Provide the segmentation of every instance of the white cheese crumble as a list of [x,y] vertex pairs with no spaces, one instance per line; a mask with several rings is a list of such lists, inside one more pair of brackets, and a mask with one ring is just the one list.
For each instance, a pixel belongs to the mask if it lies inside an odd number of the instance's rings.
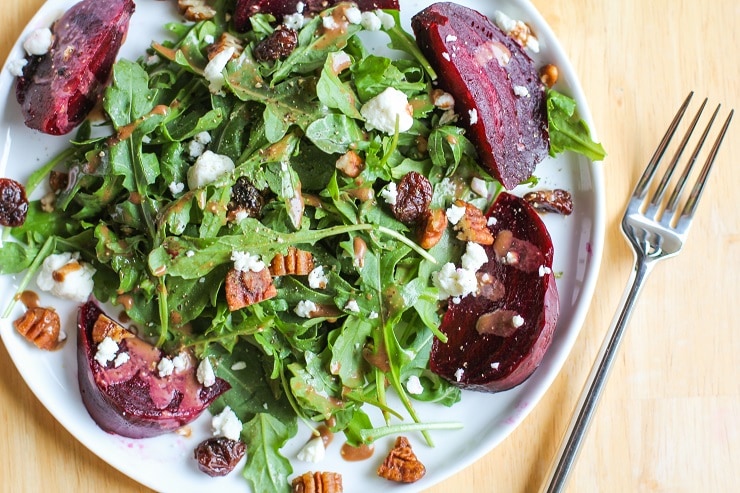
[[520,97],[529,97],[530,94],[528,88],[525,86],[519,85],[515,85],[514,84],[513,89],[514,94]]
[[306,318],[311,318],[311,313],[317,310],[317,306],[313,301],[307,300],[301,300],[294,309],[295,314],[301,317]]
[[500,364],[500,362],[493,362],[495,363],[491,363],[490,367],[495,370],[499,368]]
[[494,23],[509,36],[516,40],[520,45],[536,53],[540,51],[539,41],[527,24],[520,20],[512,19],[501,11],[497,11],[494,16]]
[[512,317],[512,324],[515,328],[519,328],[520,327],[524,324],[524,318],[517,314]]
[[543,277],[547,274],[551,274],[552,272],[552,270],[548,267],[544,265],[540,265],[538,271],[539,277]]
[[453,263],[446,263],[438,272],[433,275],[433,283],[439,289],[438,298],[441,300],[453,297],[464,297],[478,291],[478,283],[475,271],[462,268],[456,268]]
[[466,251],[462,256],[461,261],[462,268],[475,272],[476,272],[489,260],[484,248],[480,244],[473,242],[467,242]]
[[398,120],[398,132],[407,132],[412,126],[414,121],[412,108],[405,93],[393,87],[388,87],[382,92],[368,101],[361,107],[360,112],[365,120],[366,127],[370,130],[376,129],[390,135],[395,134],[396,122]]
[[190,365],[190,361],[188,357],[185,353],[180,353],[172,358],[173,367],[175,372],[180,372],[186,370]]
[[298,452],[296,455],[297,459],[304,462],[308,462],[317,463],[324,459],[325,455],[325,448],[323,439],[321,436],[317,436],[308,441]]
[[205,150],[205,145],[195,140],[190,140],[187,145],[188,153],[191,158],[197,158],[201,156]]
[[316,266],[308,275],[308,280],[309,286],[313,289],[325,289],[328,284],[328,278],[324,272],[323,266]]
[[98,344],[94,359],[102,366],[106,366],[107,363],[114,360],[119,349],[118,345],[111,337],[107,336]]
[[482,179],[477,177],[473,177],[470,183],[470,187],[473,192],[482,197],[487,197],[489,192],[488,185],[486,181]]
[[488,226],[493,226],[497,224],[497,218],[496,218],[492,216],[488,218],[487,223]]
[[266,268],[265,264],[258,255],[253,255],[249,252],[233,251],[230,259],[234,262],[234,269],[241,272],[246,272],[250,271],[255,272],[260,272]]
[[222,436],[232,440],[239,441],[241,434],[243,425],[230,406],[226,406],[222,412],[212,417],[211,426],[212,426],[213,436]]
[[361,311],[359,305],[356,300],[352,299],[350,299],[345,306],[345,310],[355,313],[359,313]]
[[168,186],[168,187],[170,191],[173,195],[177,195],[183,192],[185,187],[185,184],[181,182],[177,182],[173,181]]
[[120,352],[116,357],[114,361],[114,367],[117,368],[121,366],[130,360],[130,355],[126,352]]
[[379,316],[379,314],[375,311],[371,311],[368,316],[368,319],[377,319]]
[[298,31],[306,24],[306,20],[302,13],[298,12],[293,14],[285,15],[283,18],[283,24],[290,29]]
[[361,21],[360,23],[365,30],[370,31],[379,31],[382,27],[382,23],[379,17],[375,13],[370,11],[366,11],[361,13]]
[[160,378],[164,378],[173,374],[174,370],[174,365],[171,359],[167,357],[162,357],[157,365],[158,374]]
[[199,383],[205,387],[210,387],[215,384],[216,380],[215,372],[209,358],[207,357],[201,361],[196,371],[196,376]]
[[213,35],[209,34],[205,36],[204,37],[204,42],[208,44],[213,44],[215,41],[215,39]]
[[215,181],[221,177],[233,171],[235,168],[234,162],[228,156],[217,154],[207,149],[188,170],[187,175],[188,186],[191,191],[202,187]]
[[392,29],[395,25],[395,20],[393,16],[380,9],[375,10],[376,15],[380,21],[383,29],[386,30]]
[[345,9],[344,15],[348,22],[354,25],[359,25],[362,21],[362,13],[358,7],[354,6]]
[[214,94],[218,93],[222,90],[225,80],[223,72],[227,64],[231,59],[235,52],[235,47],[227,47],[211,59],[206,66],[203,73],[204,78],[209,81],[209,91]]
[[448,220],[452,225],[456,225],[465,214],[466,209],[464,206],[460,206],[453,204],[446,210],[446,215]]
[[331,30],[335,30],[339,28],[339,24],[337,23],[332,15],[327,15],[322,18],[322,24],[324,28],[324,29]]
[[454,42],[458,40],[457,36],[449,34],[445,37],[446,42]]
[[478,121],[478,114],[477,109],[473,108],[468,111],[469,115],[469,120],[471,125],[476,124]]
[[237,361],[239,362],[235,362],[231,367],[231,370],[236,371],[242,370],[246,368],[247,366],[246,362],[242,361]]
[[47,54],[52,45],[53,41],[53,36],[51,30],[48,28],[39,28],[30,33],[28,37],[24,40],[23,45],[24,50],[30,55],[40,56]]
[[423,393],[424,389],[419,378],[415,375],[411,375],[408,379],[406,383],[406,388],[409,394],[415,395],[419,395]]
[[457,382],[461,381],[462,378],[464,373],[464,369],[463,368],[459,368],[455,371],[454,375],[455,379]]
[[439,108],[445,110],[453,109],[455,102],[454,97],[450,93],[446,92],[441,92],[441,94],[437,94],[433,102],[434,105]]
[[23,68],[27,65],[28,61],[24,58],[16,58],[18,59],[9,60],[7,63],[7,68],[10,73],[15,77],[19,77],[23,76]]
[[50,254],[43,262],[36,279],[37,284],[40,289],[48,292],[57,297],[79,302],[85,302],[93,291],[93,277],[96,271],[89,263],[79,261],[79,253],[64,252],[59,254]]
[[448,52],[444,52],[443,51],[442,56],[446,61],[451,61],[451,58]]
[[397,200],[398,191],[397,190],[397,186],[395,182],[390,182],[381,190],[380,195],[389,205],[395,205]]

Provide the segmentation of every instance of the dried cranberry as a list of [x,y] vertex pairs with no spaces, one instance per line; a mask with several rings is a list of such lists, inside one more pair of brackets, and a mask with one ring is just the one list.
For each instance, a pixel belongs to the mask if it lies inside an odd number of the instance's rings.
[[262,61],[272,61],[284,58],[291,54],[297,45],[298,41],[298,36],[295,30],[281,26],[259,43],[257,45],[254,50],[255,59]]
[[232,187],[232,194],[230,203],[228,205],[229,217],[239,212],[244,212],[250,217],[258,218],[260,216],[265,200],[260,191],[245,177],[241,175]]
[[246,450],[246,446],[243,442],[234,440],[224,437],[214,437],[205,440],[198,445],[194,452],[194,458],[197,460],[199,469],[210,476],[224,476],[230,473],[245,454]]
[[419,173],[413,171],[406,174],[401,180],[397,188],[397,196],[396,201],[393,207],[393,212],[396,218],[405,224],[413,224],[423,217],[428,212],[433,194],[433,189],[431,184],[427,178]]
[[14,180],[7,178],[0,178],[0,225],[14,227],[21,226],[25,221],[28,210],[28,202],[23,185]]

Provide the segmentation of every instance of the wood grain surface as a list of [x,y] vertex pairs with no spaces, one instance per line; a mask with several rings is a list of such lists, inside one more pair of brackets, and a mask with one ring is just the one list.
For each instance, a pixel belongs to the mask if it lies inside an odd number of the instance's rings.
[[[734,311],[740,302],[737,283],[740,260],[740,121],[737,117],[726,139],[684,252],[656,267],[640,299],[593,424],[569,484],[568,492],[731,492],[740,489],[740,324]],[[609,154],[603,164],[606,178],[607,238],[596,294],[581,333],[564,367],[545,397],[511,436],[479,461],[428,492],[535,492],[540,486],[623,291],[632,266],[632,255],[618,227],[628,196],[680,102],[691,89],[714,104],[740,108],[740,3],[736,0],[689,1],[685,0],[533,0],[560,40],[581,79],[599,137]],[[149,491],[110,467],[77,442],[33,396],[10,361],[6,348],[0,343],[0,492],[84,492],[125,493]],[[12,45],[43,0],[4,0],[0,47],[0,64],[4,62]]]

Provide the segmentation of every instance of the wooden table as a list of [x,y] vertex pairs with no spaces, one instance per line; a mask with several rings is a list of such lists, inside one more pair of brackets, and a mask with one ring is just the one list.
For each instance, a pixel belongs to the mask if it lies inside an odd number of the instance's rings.
[[[684,253],[656,268],[641,298],[592,427],[570,481],[569,492],[730,492],[740,487],[740,391],[738,365],[740,354],[740,325],[733,310],[738,306],[737,282],[740,259],[740,167],[735,161],[740,154],[740,121],[735,121],[724,145]],[[610,154],[603,164],[606,173],[607,230],[606,245],[596,294],[582,331],[565,366],[542,401],[511,436],[477,463],[428,491],[433,492],[534,492],[539,487],[566,427],[570,414],[615,311],[631,268],[632,256],[618,228],[626,199],[676,109],[690,89],[716,103],[740,109],[740,6],[736,0],[685,1],[669,0],[533,0],[556,33],[580,76],[595,122],[595,129]],[[0,344],[0,491],[5,492],[57,491],[142,492],[147,490],[98,459],[66,432],[31,394]],[[3,27],[0,31],[0,62],[4,61],[13,42],[44,0],[3,0]]]

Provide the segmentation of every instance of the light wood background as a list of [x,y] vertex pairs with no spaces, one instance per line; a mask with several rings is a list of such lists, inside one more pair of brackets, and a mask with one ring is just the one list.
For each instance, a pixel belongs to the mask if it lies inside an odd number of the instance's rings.
[[[735,118],[682,255],[657,266],[639,303],[596,417],[570,481],[568,492],[740,492],[740,390],[738,366],[740,355],[738,276],[740,257],[740,118]],[[717,103],[740,109],[740,2],[733,0],[532,0],[555,31],[579,75],[595,121],[595,129],[610,154],[603,164],[606,173],[607,225],[606,247],[595,298],[581,333],[564,368],[542,401],[511,436],[477,463],[428,491],[433,492],[537,492],[567,424],[573,407],[619,301],[632,264],[632,255],[618,227],[629,193],[680,102],[691,89]],[[53,419],[26,387],[0,343],[0,492],[148,492],[87,451]],[[4,0],[0,44],[0,63],[4,61],[13,43],[43,0]]]

